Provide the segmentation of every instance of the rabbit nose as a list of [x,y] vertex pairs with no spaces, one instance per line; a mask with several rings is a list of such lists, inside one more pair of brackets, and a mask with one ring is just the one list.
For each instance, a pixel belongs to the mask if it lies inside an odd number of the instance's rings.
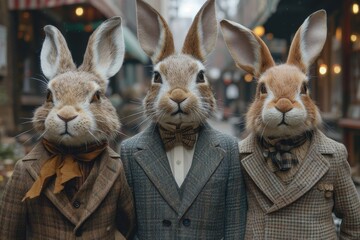
[[289,111],[293,108],[292,103],[289,99],[285,98],[282,98],[278,100],[275,106],[275,108],[279,111],[283,113],[285,113]]
[[171,100],[179,104],[180,103],[186,100],[187,99],[186,92],[184,90],[180,89],[176,89],[172,91],[170,97]]
[[60,116],[62,115],[57,114],[58,117],[66,123],[69,122],[77,117],[77,115],[68,117]]
[[76,118],[78,115],[74,107],[70,106],[63,106],[61,110],[57,112],[57,116],[66,123]]

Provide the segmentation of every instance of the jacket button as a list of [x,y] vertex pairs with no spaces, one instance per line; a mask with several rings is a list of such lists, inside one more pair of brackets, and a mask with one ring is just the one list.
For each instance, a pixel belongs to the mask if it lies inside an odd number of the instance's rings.
[[81,230],[80,228],[76,230],[75,235],[77,237],[81,237],[82,235],[82,231],[83,233],[82,228]]
[[73,207],[75,208],[79,208],[81,204],[80,201],[76,200],[73,202]]
[[191,220],[186,218],[185,220],[184,218],[182,222],[184,226],[189,227],[191,223]]
[[163,226],[168,227],[170,227],[172,223],[171,222],[170,220],[164,220],[162,221],[163,225]]

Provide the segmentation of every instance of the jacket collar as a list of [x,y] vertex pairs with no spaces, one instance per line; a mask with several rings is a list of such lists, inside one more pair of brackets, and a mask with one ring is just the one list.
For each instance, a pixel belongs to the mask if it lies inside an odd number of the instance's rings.
[[[322,154],[329,155],[331,155],[335,153],[335,149],[333,148],[331,144],[328,144],[328,138],[319,130],[314,130],[314,137],[313,135],[312,143],[317,142],[318,146],[317,147],[317,151]],[[240,154],[252,153],[256,151],[257,147],[256,140],[256,138],[254,134],[250,134],[250,135],[239,143],[239,150]]]
[[216,137],[216,132],[206,122],[199,132],[191,168],[182,185],[183,193],[181,197],[177,185],[170,168],[165,150],[157,128],[154,123],[144,131],[141,136],[137,145],[138,150],[133,156],[163,197],[174,210],[181,216],[186,212],[203,188],[210,177],[222,160],[225,154],[225,150],[220,147],[219,141]]
[[315,131],[310,147],[302,165],[299,169],[296,175],[290,184],[286,186],[278,177],[267,168],[265,161],[262,155],[261,150],[254,135],[250,135],[239,144],[239,150],[242,157],[241,162],[246,172],[257,186],[269,199],[273,205],[264,205],[262,206],[267,213],[273,212],[287,206],[295,201],[305,194],[309,190],[324,176],[329,169],[330,165],[329,161],[322,155],[334,154],[335,150],[327,143],[328,139],[319,131]]

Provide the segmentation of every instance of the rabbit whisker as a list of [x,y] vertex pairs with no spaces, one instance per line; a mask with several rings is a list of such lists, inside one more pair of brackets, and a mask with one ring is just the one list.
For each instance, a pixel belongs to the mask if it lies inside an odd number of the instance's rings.
[[24,121],[26,122],[22,122],[21,125],[33,123],[33,121]]
[[103,123],[109,123],[107,121],[103,120],[96,119],[96,122]]
[[120,120],[124,120],[131,117],[141,115],[140,118],[143,114],[144,116],[145,111],[141,112],[139,112],[131,114],[122,118],[120,118]]
[[32,120],[33,118],[22,117],[18,119],[27,120]]
[[34,78],[36,77],[32,77],[29,79],[34,80],[35,80],[43,84],[42,85],[42,86],[46,86],[47,89],[48,82],[42,79]]
[[267,125],[268,127],[269,122],[266,122],[261,134],[261,138],[263,138]]
[[31,131],[35,129],[36,128],[31,128],[31,129],[23,132],[15,136],[14,138],[16,138]]
[[35,137],[35,135],[31,135],[29,138],[22,143],[24,145],[25,144]]
[[41,139],[47,132],[49,130],[45,130],[37,139],[37,141]]
[[36,119],[38,120],[33,119],[32,120],[26,121],[20,124],[31,123],[43,122],[46,120],[44,119]]
[[138,130],[143,126],[145,126],[145,124],[149,124],[151,122],[151,118],[150,117],[146,117],[141,123],[137,124],[136,128],[134,129]]
[[145,119],[138,124],[139,127],[143,125],[145,123],[149,122],[154,118],[150,116],[147,116]]
[[140,105],[141,108],[142,106],[142,102],[133,100],[130,100],[129,103],[136,104],[136,105]]
[[65,136],[61,136],[58,140],[58,143],[60,146],[65,138]]
[[123,126],[128,126],[141,120],[144,119],[143,116],[143,115],[140,116],[135,118],[128,122],[123,124]]
[[89,130],[88,129],[88,133],[94,138],[97,143],[101,143],[101,141]]

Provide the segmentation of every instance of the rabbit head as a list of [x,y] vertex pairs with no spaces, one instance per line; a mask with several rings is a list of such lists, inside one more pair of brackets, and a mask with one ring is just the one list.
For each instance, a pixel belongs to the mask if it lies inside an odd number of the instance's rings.
[[176,53],[174,45],[173,35],[163,17],[154,9],[142,0],[137,0],[137,26],[139,42],[144,51],[151,59],[154,65],[154,73],[150,88],[144,100],[144,105],[146,114],[153,122],[178,124],[187,123],[201,123],[215,111],[216,103],[210,86],[205,73],[205,67],[203,63],[206,59],[206,57],[213,49],[216,43],[217,33],[217,25],[215,11],[215,0],[209,0],[204,4],[197,14],[187,34],[181,53]]
[[263,41],[250,30],[239,24],[226,20],[221,21],[221,27],[226,44],[237,66],[248,72],[258,79],[257,89],[255,98],[253,102],[250,106],[246,116],[246,126],[247,130],[263,136],[282,137],[289,137],[298,135],[304,132],[318,127],[321,123],[321,117],[318,109],[310,97],[308,87],[308,83],[309,79],[307,73],[310,66],[321,51],[326,40],[327,31],[326,22],[326,13],[323,9],[310,15],[304,22],[297,31],[291,44],[289,54],[286,63],[276,66],[269,50]]
[[119,129],[120,125],[116,112],[110,101],[106,98],[105,94],[108,83],[108,79],[118,72],[123,62],[124,54],[124,41],[123,37],[120,17],[115,17],[106,21],[99,26],[90,37],[84,57],[83,64],[77,68],[74,63],[66,42],[63,36],[57,28],[49,25],[44,28],[46,35],[41,52],[41,67],[44,74],[49,80],[47,87],[48,89],[46,100],[35,112],[33,119],[33,124],[36,130],[47,140],[69,146],[76,146],[96,142],[100,142],[113,139]]

